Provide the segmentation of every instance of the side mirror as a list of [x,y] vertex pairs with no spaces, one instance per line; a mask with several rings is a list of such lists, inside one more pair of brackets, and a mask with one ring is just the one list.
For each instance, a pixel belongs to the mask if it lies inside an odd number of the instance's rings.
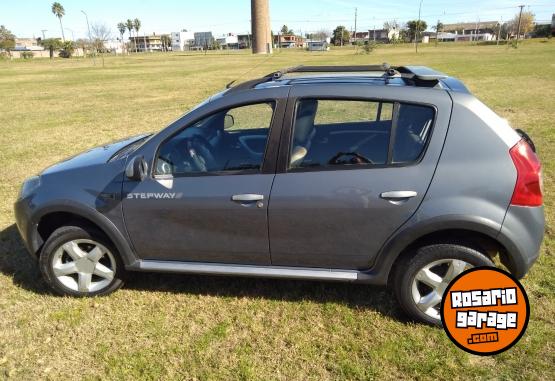
[[147,176],[148,166],[147,162],[145,161],[144,157],[140,156],[135,156],[128,164],[125,173],[127,178],[131,180],[138,181],[142,181]]
[[233,127],[234,125],[234,118],[232,115],[228,114],[226,114],[224,118],[224,130],[226,130]]

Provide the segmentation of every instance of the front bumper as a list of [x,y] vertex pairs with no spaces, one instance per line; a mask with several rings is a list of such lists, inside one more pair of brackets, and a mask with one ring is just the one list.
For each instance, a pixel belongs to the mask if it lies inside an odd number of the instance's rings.
[[539,255],[545,227],[544,207],[530,207],[510,206],[507,212],[500,232],[498,238],[507,250],[508,261],[507,265],[515,277],[520,278],[524,277],[537,259]]
[[25,198],[23,199],[18,199],[14,205],[14,211],[17,228],[27,250],[35,259],[37,258],[36,254],[42,244],[42,242],[37,241],[40,237],[36,232],[36,224],[33,223],[31,219],[31,204],[29,198]]

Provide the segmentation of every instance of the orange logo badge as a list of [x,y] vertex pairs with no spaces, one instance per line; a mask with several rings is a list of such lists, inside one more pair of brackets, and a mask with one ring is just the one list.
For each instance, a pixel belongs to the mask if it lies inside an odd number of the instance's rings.
[[470,353],[478,355],[491,355],[500,353],[515,345],[525,332],[529,318],[529,302],[524,289],[520,282],[506,272],[495,268],[482,267],[469,270],[459,275],[450,283],[445,292],[441,305],[441,317],[444,329],[451,340],[460,348]]

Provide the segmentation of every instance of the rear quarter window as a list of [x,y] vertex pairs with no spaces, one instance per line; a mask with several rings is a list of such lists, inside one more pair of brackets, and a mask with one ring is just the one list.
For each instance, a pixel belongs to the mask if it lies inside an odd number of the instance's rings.
[[303,99],[297,103],[289,165],[290,169],[301,168],[339,168],[347,166],[400,164],[416,162],[423,152],[430,134],[436,110],[428,106],[381,101]]

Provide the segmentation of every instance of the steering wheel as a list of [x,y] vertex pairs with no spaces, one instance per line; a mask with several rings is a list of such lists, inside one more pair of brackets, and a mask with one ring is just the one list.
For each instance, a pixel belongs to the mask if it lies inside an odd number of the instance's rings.
[[352,158],[349,160],[349,164],[354,164],[352,165],[361,164],[373,164],[373,162],[369,159],[362,155],[356,152],[339,152],[329,160],[328,164],[332,165],[341,164],[343,163],[339,160],[339,159],[346,156]]
[[191,164],[195,167],[194,170],[198,172],[207,172],[216,166],[216,161],[214,157],[211,152],[211,146],[209,142],[203,137],[199,136],[195,136],[186,140],[185,149],[186,147],[186,155],[190,160]]

